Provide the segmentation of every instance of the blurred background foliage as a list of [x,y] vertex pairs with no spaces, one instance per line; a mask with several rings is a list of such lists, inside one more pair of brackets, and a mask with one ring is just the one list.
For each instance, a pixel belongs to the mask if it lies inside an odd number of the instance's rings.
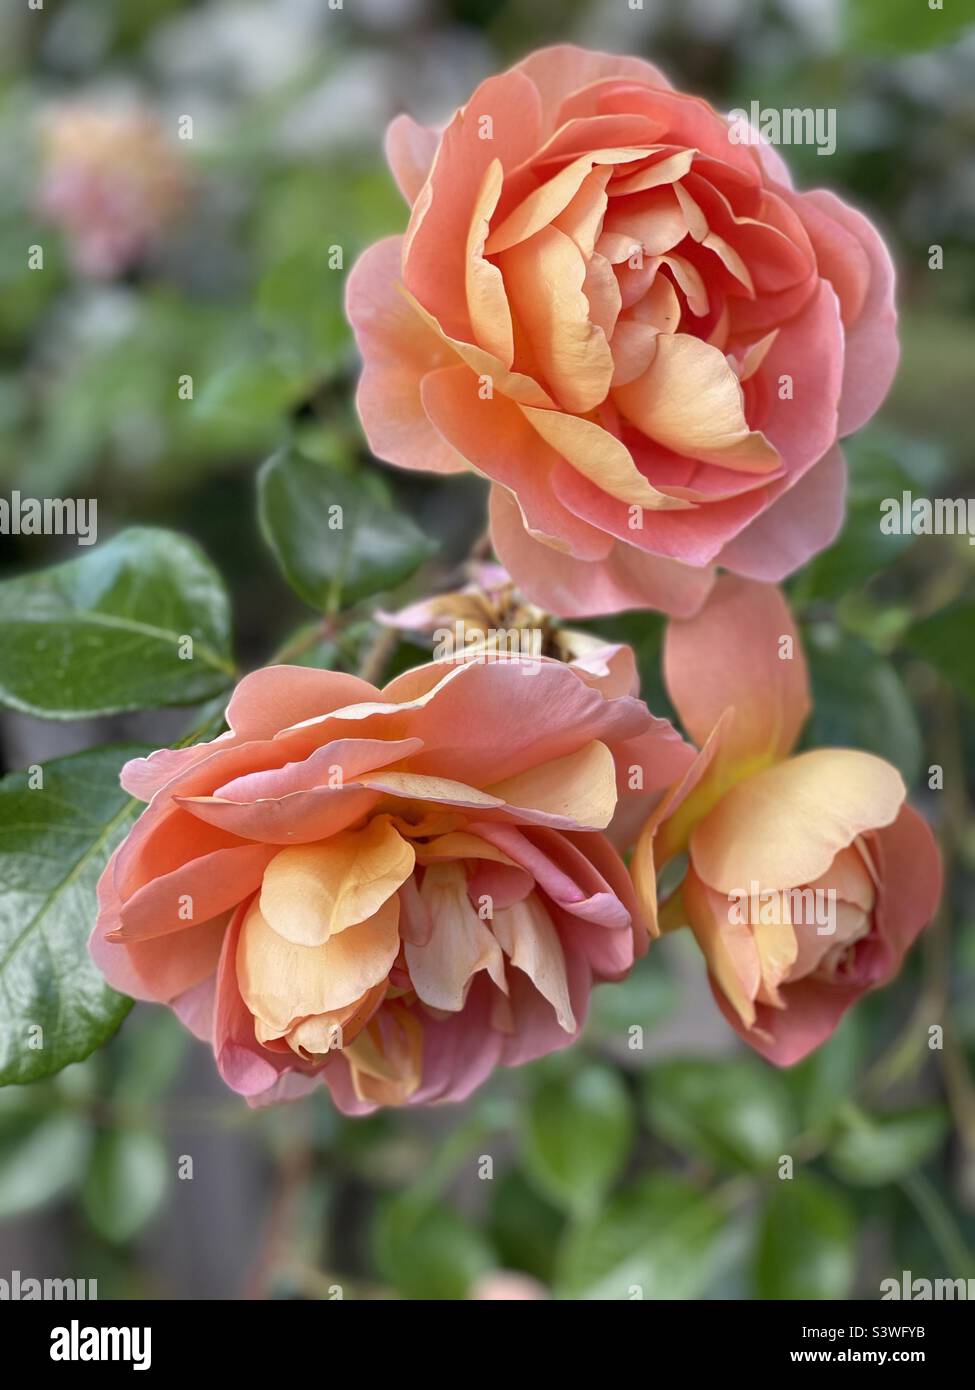
[[[693,945],[682,933],[659,944],[627,983],[599,990],[584,1041],[568,1053],[498,1076],[464,1107],[344,1121],[320,1099],[254,1114],[217,1083],[210,1058],[165,1011],[137,1007],[105,1050],[43,1082],[0,1090],[0,1272],[98,1278],[100,1296],[445,1297],[510,1294],[597,1298],[876,1297],[883,1277],[975,1277],[975,720],[975,552],[964,537],[884,537],[878,529],[880,498],[970,494],[975,278],[975,14],[967,0],[799,0],[568,0],[554,7],[516,0],[246,0],[46,0],[42,11],[5,5],[0,30],[0,486],[34,496],[97,496],[101,538],[136,522],[193,536],[227,584],[240,670],[279,655],[328,666],[355,666],[376,635],[365,600],[422,566],[396,600],[446,581],[482,530],[484,497],[477,481],[393,477],[367,457],[353,411],[355,358],[340,307],[344,274],[363,245],[404,225],[405,211],[380,156],[382,128],[400,108],[434,121],[464,100],[477,79],[540,44],[564,39],[652,56],[678,84],[726,106],[835,106],[839,147],[828,161],[801,147],[785,151],[800,187],[826,184],[871,212],[890,239],[900,271],[904,362],[881,418],[850,443],[849,517],[840,539],[789,584],[811,657],[816,703],[807,741],[865,747],[895,762],[940,835],[949,879],[944,908],[893,987],[863,1002],[820,1053],[784,1074],[743,1053],[713,1007]],[[171,147],[173,196],[150,247],[94,271],[45,205],[51,112],[143,107]],[[119,737],[167,743],[213,712],[129,714],[106,698],[115,715],[53,724],[8,711],[0,723],[3,762],[10,770]],[[296,528],[318,461],[356,516],[354,551],[330,569],[313,525]],[[590,626],[636,647],[650,708],[669,713],[659,674],[660,620],[628,614]],[[3,538],[2,578],[85,554],[58,538]],[[48,672],[23,678],[4,640],[0,676],[19,710],[43,710]],[[229,634],[215,593],[216,687]],[[424,658],[407,642],[381,653],[395,670]],[[159,544],[161,568],[201,563]],[[781,1154],[794,1156],[795,1179],[778,1179]],[[43,270],[29,269],[27,247],[43,246]],[[352,616],[332,622],[343,585]],[[944,1024],[944,1048],[927,1046],[933,1024]],[[175,705],[214,690],[175,691]]]

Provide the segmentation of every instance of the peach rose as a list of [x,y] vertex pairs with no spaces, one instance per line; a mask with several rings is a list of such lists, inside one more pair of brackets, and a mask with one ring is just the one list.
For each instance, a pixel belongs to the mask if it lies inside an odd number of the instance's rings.
[[829,192],[796,193],[780,158],[767,146],[735,142],[741,132],[701,99],[674,91],[656,69],[642,60],[560,46],[535,53],[509,71],[485,81],[441,132],[399,116],[387,135],[388,161],[412,209],[406,234],[370,247],[351,271],[346,305],[365,362],[357,404],[373,452],[398,466],[449,473],[470,467],[492,481],[491,517],[495,552],[529,599],[567,617],[645,606],[684,616],[696,611],[708,592],[715,564],[755,578],[780,579],[833,540],[843,512],[844,465],[836,440],[866,422],[884,398],[897,362],[892,265],[873,226]]
[[259,671],[240,682],[227,710],[228,731],[212,742],[127,763],[122,784],[150,804],[102,873],[92,955],[111,984],[134,997],[168,1003],[196,1034],[211,1041],[223,1079],[254,1103],[293,1096],[324,1080],[342,1111],[360,1114],[381,1105],[463,1099],[499,1064],[515,1065],[572,1042],[584,1020],[592,981],[623,977],[646,938],[625,867],[606,835],[619,805],[662,789],[687,768],[693,750],[631,694],[607,694],[602,679],[552,660],[428,664],[395,679],[382,691],[352,675],[283,665]]
[[[844,1012],[865,992],[894,978],[912,942],[935,912],[941,889],[941,864],[930,828],[906,802],[901,774],[877,756],[849,749],[819,749],[790,756],[809,710],[808,675],[791,614],[776,588],[728,575],[719,580],[703,610],[693,619],[669,624],[663,662],[669,693],[687,731],[701,747],[697,760],[653,812],[642,833],[631,863],[635,884],[655,934],[688,923],[706,959],[715,996],[728,1021],[753,1048],[779,1066],[795,1063],[828,1038]],[[688,856],[682,882],[657,913],[655,877],[682,852]]]

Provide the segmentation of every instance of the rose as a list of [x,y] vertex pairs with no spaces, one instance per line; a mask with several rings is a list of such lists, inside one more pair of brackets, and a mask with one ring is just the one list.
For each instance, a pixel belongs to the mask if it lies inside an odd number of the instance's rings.
[[412,209],[407,232],[367,249],[350,276],[347,305],[364,361],[358,407],[373,452],[399,466],[447,473],[471,467],[492,481],[492,532],[497,555],[530,600],[567,617],[647,606],[686,616],[702,604],[716,564],[759,579],[780,579],[832,541],[843,509],[844,467],[836,439],[863,425],[884,398],[897,361],[892,264],[872,225],[829,192],[796,193],[780,158],[768,147],[739,142],[740,132],[701,99],[672,90],[658,71],[643,61],[560,46],[537,53],[481,85],[441,133],[399,116],[386,138],[390,164]]
[[38,196],[39,210],[64,231],[72,261],[81,272],[94,277],[111,278],[136,263],[158,243],[185,207],[190,189],[187,169],[152,113],[137,106],[90,106],[74,104],[57,108],[46,114],[42,129],[44,162]]
[[398,677],[382,691],[352,675],[282,665],[259,671],[241,681],[227,709],[228,732],[208,743],[134,760],[122,771],[125,788],[150,803],[101,876],[92,954],[111,984],[132,996],[168,1003],[197,1035],[211,1040],[223,1079],[254,1103],[298,1094],[323,1078],[340,1109],[355,1114],[386,1104],[462,1099],[498,1064],[515,1065],[573,1041],[584,1019],[592,981],[622,977],[647,941],[625,866],[604,833],[626,802],[651,796],[686,769],[693,750],[631,694],[606,694],[620,673],[603,678],[554,661],[517,659],[429,665]]
[[[724,575],[697,617],[669,625],[663,656],[667,687],[686,730],[702,748],[696,761],[650,816],[634,851],[632,867],[638,893],[655,933],[688,923],[707,961],[712,989],[722,1011],[744,1040],[772,1062],[788,1066],[829,1037],[843,1013],[865,992],[885,984],[897,974],[908,948],[935,911],[942,883],[939,856],[929,827],[907,803],[900,773],[877,756],[849,749],[818,749],[793,756],[792,751],[810,708],[806,667],[791,614],[777,589]],[[688,858],[682,881],[657,914],[655,877],[683,852]]]

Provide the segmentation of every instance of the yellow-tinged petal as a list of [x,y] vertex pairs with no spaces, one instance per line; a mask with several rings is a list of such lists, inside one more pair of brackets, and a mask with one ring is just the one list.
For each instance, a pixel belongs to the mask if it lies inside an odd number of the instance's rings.
[[532,981],[539,993],[552,1005],[560,1026],[565,1032],[574,1033],[578,1027],[571,1005],[565,957],[559,936],[551,917],[536,895],[532,894],[510,907],[495,910],[492,925],[494,934],[513,965],[524,972]]
[[499,260],[514,313],[521,323],[546,383],[566,410],[585,414],[606,399],[613,373],[613,361],[604,331],[591,322],[588,301],[583,291],[586,272],[585,258],[570,237],[550,225],[500,255]]
[[484,250],[491,217],[497,205],[503,183],[503,172],[500,160],[496,159],[487,168],[474,207],[467,242],[465,268],[465,284],[468,309],[475,339],[480,347],[498,357],[507,369],[511,368],[514,356],[513,326],[501,270],[484,258]]
[[[645,150],[620,148],[602,150],[576,158],[528,195],[491,234],[486,245],[487,254],[492,255],[502,252],[525,240],[553,222],[567,210],[585,184],[591,184],[595,188],[600,185],[590,176],[598,169],[597,178],[604,188],[614,165],[634,162],[645,157]],[[597,166],[607,166],[604,171]]]
[[762,889],[789,888],[813,882],[827,871],[838,852],[851,844],[860,833],[893,823],[907,794],[898,770],[872,754],[846,749],[818,749],[767,768],[733,786],[692,832],[690,843],[691,860],[701,879],[722,893],[733,892],[756,880]]
[[265,872],[260,897],[260,910],[266,922],[280,936],[293,943],[308,946],[322,945],[333,935],[373,915],[412,873],[415,860],[414,847],[399,834],[387,817],[376,817],[364,829],[339,833],[324,842],[284,848],[272,859]]
[[621,441],[593,421],[556,411],[538,409],[522,405],[521,409],[536,431],[576,469],[609,495],[627,504],[652,509],[687,509],[691,504],[659,492],[639,471],[628,449]]
[[432,1007],[456,1012],[463,1008],[472,976],[485,968],[499,989],[507,993],[502,952],[492,933],[474,910],[468,895],[464,870],[457,863],[435,863],[427,867],[419,893],[433,923],[429,939],[424,945],[406,941],[404,950],[411,980],[419,998]]
[[293,1021],[342,1009],[360,999],[370,989],[384,980],[395,960],[400,944],[398,928],[399,902],[396,895],[385,902],[375,915],[330,938],[323,946],[297,945],[279,936],[266,922],[256,900],[247,914],[241,930],[236,959],[237,979],[243,1000],[252,1013],[271,1027],[284,1031]]
[[511,807],[561,817],[586,828],[603,829],[610,823],[616,807],[617,797],[615,762],[610,749],[597,739],[575,752],[545,763],[492,785],[488,791]]
[[769,472],[780,468],[779,454],[760,432],[750,431],[745,417],[742,390],[737,376],[722,353],[716,348],[688,334],[659,335],[656,350],[646,373],[627,385],[614,389],[613,398],[622,414],[648,436],[683,456],[748,472]]
[[761,971],[758,951],[749,924],[730,921],[728,899],[708,888],[690,868],[682,885],[683,900],[691,928],[715,981],[746,1027],[753,1027],[756,1016],[754,1002],[761,984]]

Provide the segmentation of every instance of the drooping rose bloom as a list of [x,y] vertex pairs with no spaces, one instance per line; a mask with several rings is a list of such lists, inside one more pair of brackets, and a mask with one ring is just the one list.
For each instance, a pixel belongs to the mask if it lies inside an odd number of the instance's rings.
[[632,694],[606,694],[607,682],[549,659],[432,664],[396,678],[382,692],[355,676],[295,667],[269,667],[242,680],[227,709],[228,732],[209,743],[129,762],[121,780],[148,807],[102,874],[92,955],[112,985],[136,997],[168,1003],[197,1035],[211,1040],[223,1079],[253,1102],[299,1094],[323,1078],[341,1110],[358,1114],[380,1105],[463,1099],[499,1064],[515,1065],[571,1042],[583,1022],[592,982],[624,976],[647,938],[623,863],[604,832],[627,801],[650,797],[685,771],[694,752]]
[[492,535],[498,556],[530,601],[568,617],[642,606],[688,616],[706,597],[715,565],[768,581],[786,575],[831,541],[842,519],[845,468],[836,440],[866,422],[884,397],[897,361],[892,266],[880,238],[864,217],[827,192],[796,193],[780,158],[767,146],[741,143],[741,130],[697,97],[674,91],[656,69],[643,61],[561,46],[541,51],[481,85],[441,132],[399,117],[389,129],[386,153],[412,210],[406,234],[369,248],[349,276],[348,310],[365,363],[357,404],[375,454],[401,467],[447,472],[472,468],[492,481]]
[[70,104],[48,113],[42,131],[44,161],[38,197],[39,208],[64,231],[72,262],[86,274],[103,279],[117,275],[141,259],[161,238],[185,204],[189,183],[185,165],[151,113],[141,108]]
[[[898,973],[908,948],[935,912],[941,888],[941,863],[931,830],[906,801],[901,775],[880,757],[849,749],[817,749],[796,755],[792,752],[810,707],[806,666],[793,619],[779,591],[767,585],[724,575],[697,617],[669,624],[663,660],[668,690],[686,730],[702,750],[681,781],[655,808],[638,841],[630,868],[654,934],[688,923],[707,961],[712,989],[725,1017],[752,1047],[779,1066],[796,1062],[829,1037],[844,1012],[865,992],[887,983]],[[658,910],[655,878],[683,853],[688,859],[681,883]]]

